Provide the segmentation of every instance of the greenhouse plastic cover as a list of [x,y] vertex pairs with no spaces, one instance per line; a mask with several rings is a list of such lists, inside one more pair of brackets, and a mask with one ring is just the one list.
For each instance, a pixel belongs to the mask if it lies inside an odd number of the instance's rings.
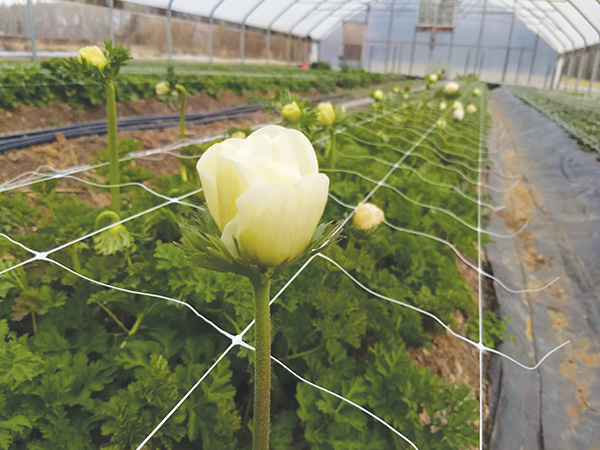
[[[362,13],[370,6],[375,9],[396,8],[410,6],[417,10],[420,0],[200,0],[125,0],[129,2],[159,8],[168,9],[170,4],[173,11],[222,20],[297,36],[306,37],[319,41],[326,37],[339,25],[357,14]],[[558,53],[562,53],[600,43],[600,3],[596,0],[457,0],[459,11],[465,11],[476,7],[479,12],[499,7],[512,12],[530,29],[538,34]]]

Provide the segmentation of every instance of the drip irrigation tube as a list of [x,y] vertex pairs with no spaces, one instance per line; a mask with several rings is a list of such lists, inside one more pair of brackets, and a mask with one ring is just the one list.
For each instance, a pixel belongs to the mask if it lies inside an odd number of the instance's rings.
[[[58,133],[67,138],[73,138],[94,135],[105,135],[107,131],[106,121],[96,121],[52,128],[0,135],[0,154],[9,150],[25,148],[30,146],[54,142]],[[186,124],[201,125],[229,119],[239,119],[259,112],[269,105],[263,104],[254,104],[227,108],[215,111],[187,114],[185,118]],[[119,119],[118,124],[118,130],[141,130],[160,129],[179,126],[179,114],[173,114]],[[312,101],[332,100],[344,96],[340,94],[322,95],[311,98]]]

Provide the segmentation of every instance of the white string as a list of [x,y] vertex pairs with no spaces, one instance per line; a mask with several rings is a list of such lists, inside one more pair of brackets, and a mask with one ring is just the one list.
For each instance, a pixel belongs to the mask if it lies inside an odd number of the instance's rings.
[[40,252],[30,249],[22,244],[3,233],[0,233],[0,236],[19,246],[30,253],[34,254],[35,256],[16,265],[0,271],[0,275],[37,260],[42,260],[47,259],[47,256],[81,241],[98,234],[111,228],[129,221],[159,209],[167,205],[175,203],[180,203],[181,200],[204,190],[201,188],[175,198],[171,198],[167,201],[143,211],[110,224],[96,230],[45,252]]
[[[484,426],[483,415],[483,327],[482,296],[482,284],[481,231],[481,207],[478,203],[477,210],[477,219],[478,223],[477,238],[477,263],[478,271],[477,275],[478,283],[478,333],[479,379],[479,438],[480,450],[483,450],[483,430]],[[482,150],[483,122],[483,95],[480,98],[480,123],[479,144],[478,148],[479,152],[479,167],[481,170]],[[482,199],[482,190],[480,186],[477,187],[478,200]],[[481,172],[479,172],[478,181],[481,181]]]
[[[319,253],[318,256],[332,264],[345,275],[355,284],[367,293],[383,300],[403,306],[420,313],[434,320],[455,337],[475,347],[484,351],[489,351],[505,358],[529,370],[533,370],[539,366],[539,363],[533,366],[527,366],[517,361],[501,352],[490,348],[481,343],[476,342],[468,338],[461,335],[453,330],[439,318],[433,314],[427,311],[399,300],[381,294],[371,289],[359,281],[345,269],[338,262],[323,254]],[[546,357],[571,341],[567,341],[556,347],[547,355],[543,359],[548,358]]]
[[[80,182],[94,187],[102,188],[106,188],[119,187],[117,188],[132,186],[140,187],[147,191],[147,192],[165,200],[172,201],[172,197],[167,196],[159,193],[142,183],[136,182],[130,182],[118,184],[106,184],[96,183],[85,179],[70,175],[65,175],[60,178],[66,178],[76,180]],[[176,202],[183,205],[189,206],[195,209],[206,211],[206,208],[188,202],[180,201]]]
[[[445,183],[437,182],[424,177],[417,169],[403,164],[399,169],[412,171],[418,178],[431,185],[438,187],[442,187],[450,189],[456,192],[469,201],[479,204],[496,212],[506,208],[506,205],[495,206],[489,203],[482,201],[480,202],[475,198],[464,192],[455,186]],[[336,151],[336,153],[343,157],[351,159],[367,159],[375,161],[388,166],[393,166],[393,163],[383,159],[368,155],[356,156],[346,154]]]
[[[509,287],[502,281],[493,275],[488,273],[483,270],[479,271],[479,268],[465,257],[455,245],[445,239],[423,232],[397,226],[384,219],[383,223],[384,223],[391,228],[398,231],[423,237],[431,239],[441,243],[447,246],[469,267],[479,273],[495,281],[502,287],[509,292],[517,294],[532,292],[538,292],[550,286],[554,283],[559,280],[560,276],[555,278],[541,287],[529,289],[514,289]],[[342,206],[352,210],[351,215],[353,215],[356,208],[356,206],[350,205],[342,201],[331,193],[329,197]]]
[[[411,155],[425,160],[429,164],[440,169],[452,171],[460,175],[463,179],[471,184],[484,187],[495,192],[502,193],[508,192],[515,188],[520,181],[516,180],[511,187],[505,190],[505,189],[496,188],[488,184],[473,180],[468,177],[461,171],[454,167],[444,165],[436,162],[419,153],[415,153]],[[395,148],[389,144],[383,143],[370,142],[356,137],[344,132],[343,135],[347,136],[360,143],[367,145],[379,147],[386,147],[397,153],[404,153],[403,151]]]

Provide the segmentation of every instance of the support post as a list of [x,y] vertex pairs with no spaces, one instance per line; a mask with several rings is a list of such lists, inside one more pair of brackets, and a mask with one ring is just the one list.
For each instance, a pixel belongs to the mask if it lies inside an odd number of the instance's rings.
[[363,35],[363,39],[361,53],[361,68],[365,69],[367,66],[368,59],[367,61],[366,50],[367,46],[366,42],[367,38],[367,33],[370,14],[371,7],[369,3],[366,10],[364,25]]
[[470,57],[471,53],[469,49],[466,56],[465,63],[463,72],[463,76],[465,76],[467,72],[468,66],[470,61]]
[[27,0],[28,25],[28,29],[31,45],[32,61],[35,63],[37,60],[36,37],[35,30],[35,25],[33,9],[33,0]]
[[416,47],[417,29],[416,24],[415,26],[413,36],[409,66],[409,70],[408,75],[411,76],[413,75],[414,58],[415,54]]
[[390,71],[391,73],[395,73],[396,61],[398,47],[394,45],[391,61],[390,67],[391,65]]
[[600,43],[598,43],[596,47],[596,54],[594,60],[591,77],[590,82],[588,89],[588,95],[591,95],[593,88],[595,82],[597,77],[598,66],[600,61]]
[[485,53],[481,53],[481,57],[480,57],[478,69],[477,74],[478,77],[481,81],[482,69],[485,57]]
[[175,0],[170,0],[167,9],[167,43],[168,61],[170,65],[172,58],[172,5]]
[[516,73],[515,76],[514,84],[517,85],[518,85],[518,81],[520,73],[521,64],[522,60],[522,57],[524,49],[523,47],[520,47]]
[[569,61],[567,69],[567,74],[564,89],[565,91],[568,90],[569,81],[571,77],[572,73],[573,66],[573,62],[575,55],[575,51],[573,50],[572,49],[571,54],[569,57]]
[[576,92],[578,92],[581,79],[585,63],[587,59],[587,48],[584,48],[581,55],[580,60],[579,68],[577,76],[576,86],[575,88]]
[[451,68],[453,68],[452,61],[451,63],[452,59],[454,44],[454,40],[455,34],[452,30],[451,34],[448,52],[447,59],[447,64],[449,69],[448,72],[448,77],[450,74]]
[[479,33],[475,58],[474,71],[476,70],[476,65],[480,57],[482,41],[486,15],[487,9],[487,0],[484,0],[481,20]]
[[399,52],[397,61],[396,66],[396,73],[400,74],[402,70],[402,63],[403,51],[404,43],[400,43],[399,46]]
[[291,63],[291,45],[292,37],[291,32],[288,36],[287,45],[287,56],[286,58],[288,63]]
[[513,7],[513,14],[511,20],[507,45],[507,50],[504,63],[501,81],[502,85],[505,81],[506,75],[510,54],[514,27],[516,16],[516,8],[518,0],[515,0]]
[[210,12],[209,17],[210,30],[209,35],[209,62],[211,65],[213,61],[214,51],[214,14],[224,1],[225,0],[220,0],[213,8]]
[[214,18],[211,16],[209,19],[209,62],[211,65],[213,61],[214,51]]
[[244,62],[245,56],[245,24],[241,24],[240,27],[239,43],[240,61],[243,65]]
[[537,56],[537,53],[539,41],[539,34],[536,34],[536,35],[531,62],[530,68],[527,80],[527,86],[530,86],[535,63],[535,60]]
[[552,66],[549,64],[548,64],[543,84],[542,89],[547,89],[547,85],[548,77],[551,73]]
[[270,47],[271,41],[271,30],[269,27],[266,32],[266,39],[265,37],[266,43],[266,62],[268,66],[270,63],[270,55],[271,51]]
[[388,65],[390,57],[391,43],[393,27],[394,13],[394,9],[396,1],[397,0],[393,0],[389,13],[390,14],[388,27],[386,47],[386,51],[384,67],[384,73],[389,73],[389,67]]
[[113,44],[114,42],[114,0],[107,0],[107,4],[109,9],[108,21],[109,31],[109,39]]

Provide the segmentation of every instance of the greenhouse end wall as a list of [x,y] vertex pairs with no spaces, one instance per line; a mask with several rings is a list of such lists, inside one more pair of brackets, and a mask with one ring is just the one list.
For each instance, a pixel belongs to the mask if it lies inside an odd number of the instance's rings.
[[[366,32],[360,65],[364,69],[377,72],[391,72],[423,77],[428,71],[443,68],[451,79],[459,75],[475,75],[487,82],[528,85],[539,87],[549,87],[558,55],[552,48],[505,9],[488,7],[484,15],[482,10],[456,10],[454,31],[433,33],[416,30],[418,9],[393,7],[391,17],[388,10],[374,7],[347,20],[347,23],[366,23]],[[338,69],[343,62],[343,23],[321,42],[319,58]],[[514,19],[513,33],[509,30]]]

